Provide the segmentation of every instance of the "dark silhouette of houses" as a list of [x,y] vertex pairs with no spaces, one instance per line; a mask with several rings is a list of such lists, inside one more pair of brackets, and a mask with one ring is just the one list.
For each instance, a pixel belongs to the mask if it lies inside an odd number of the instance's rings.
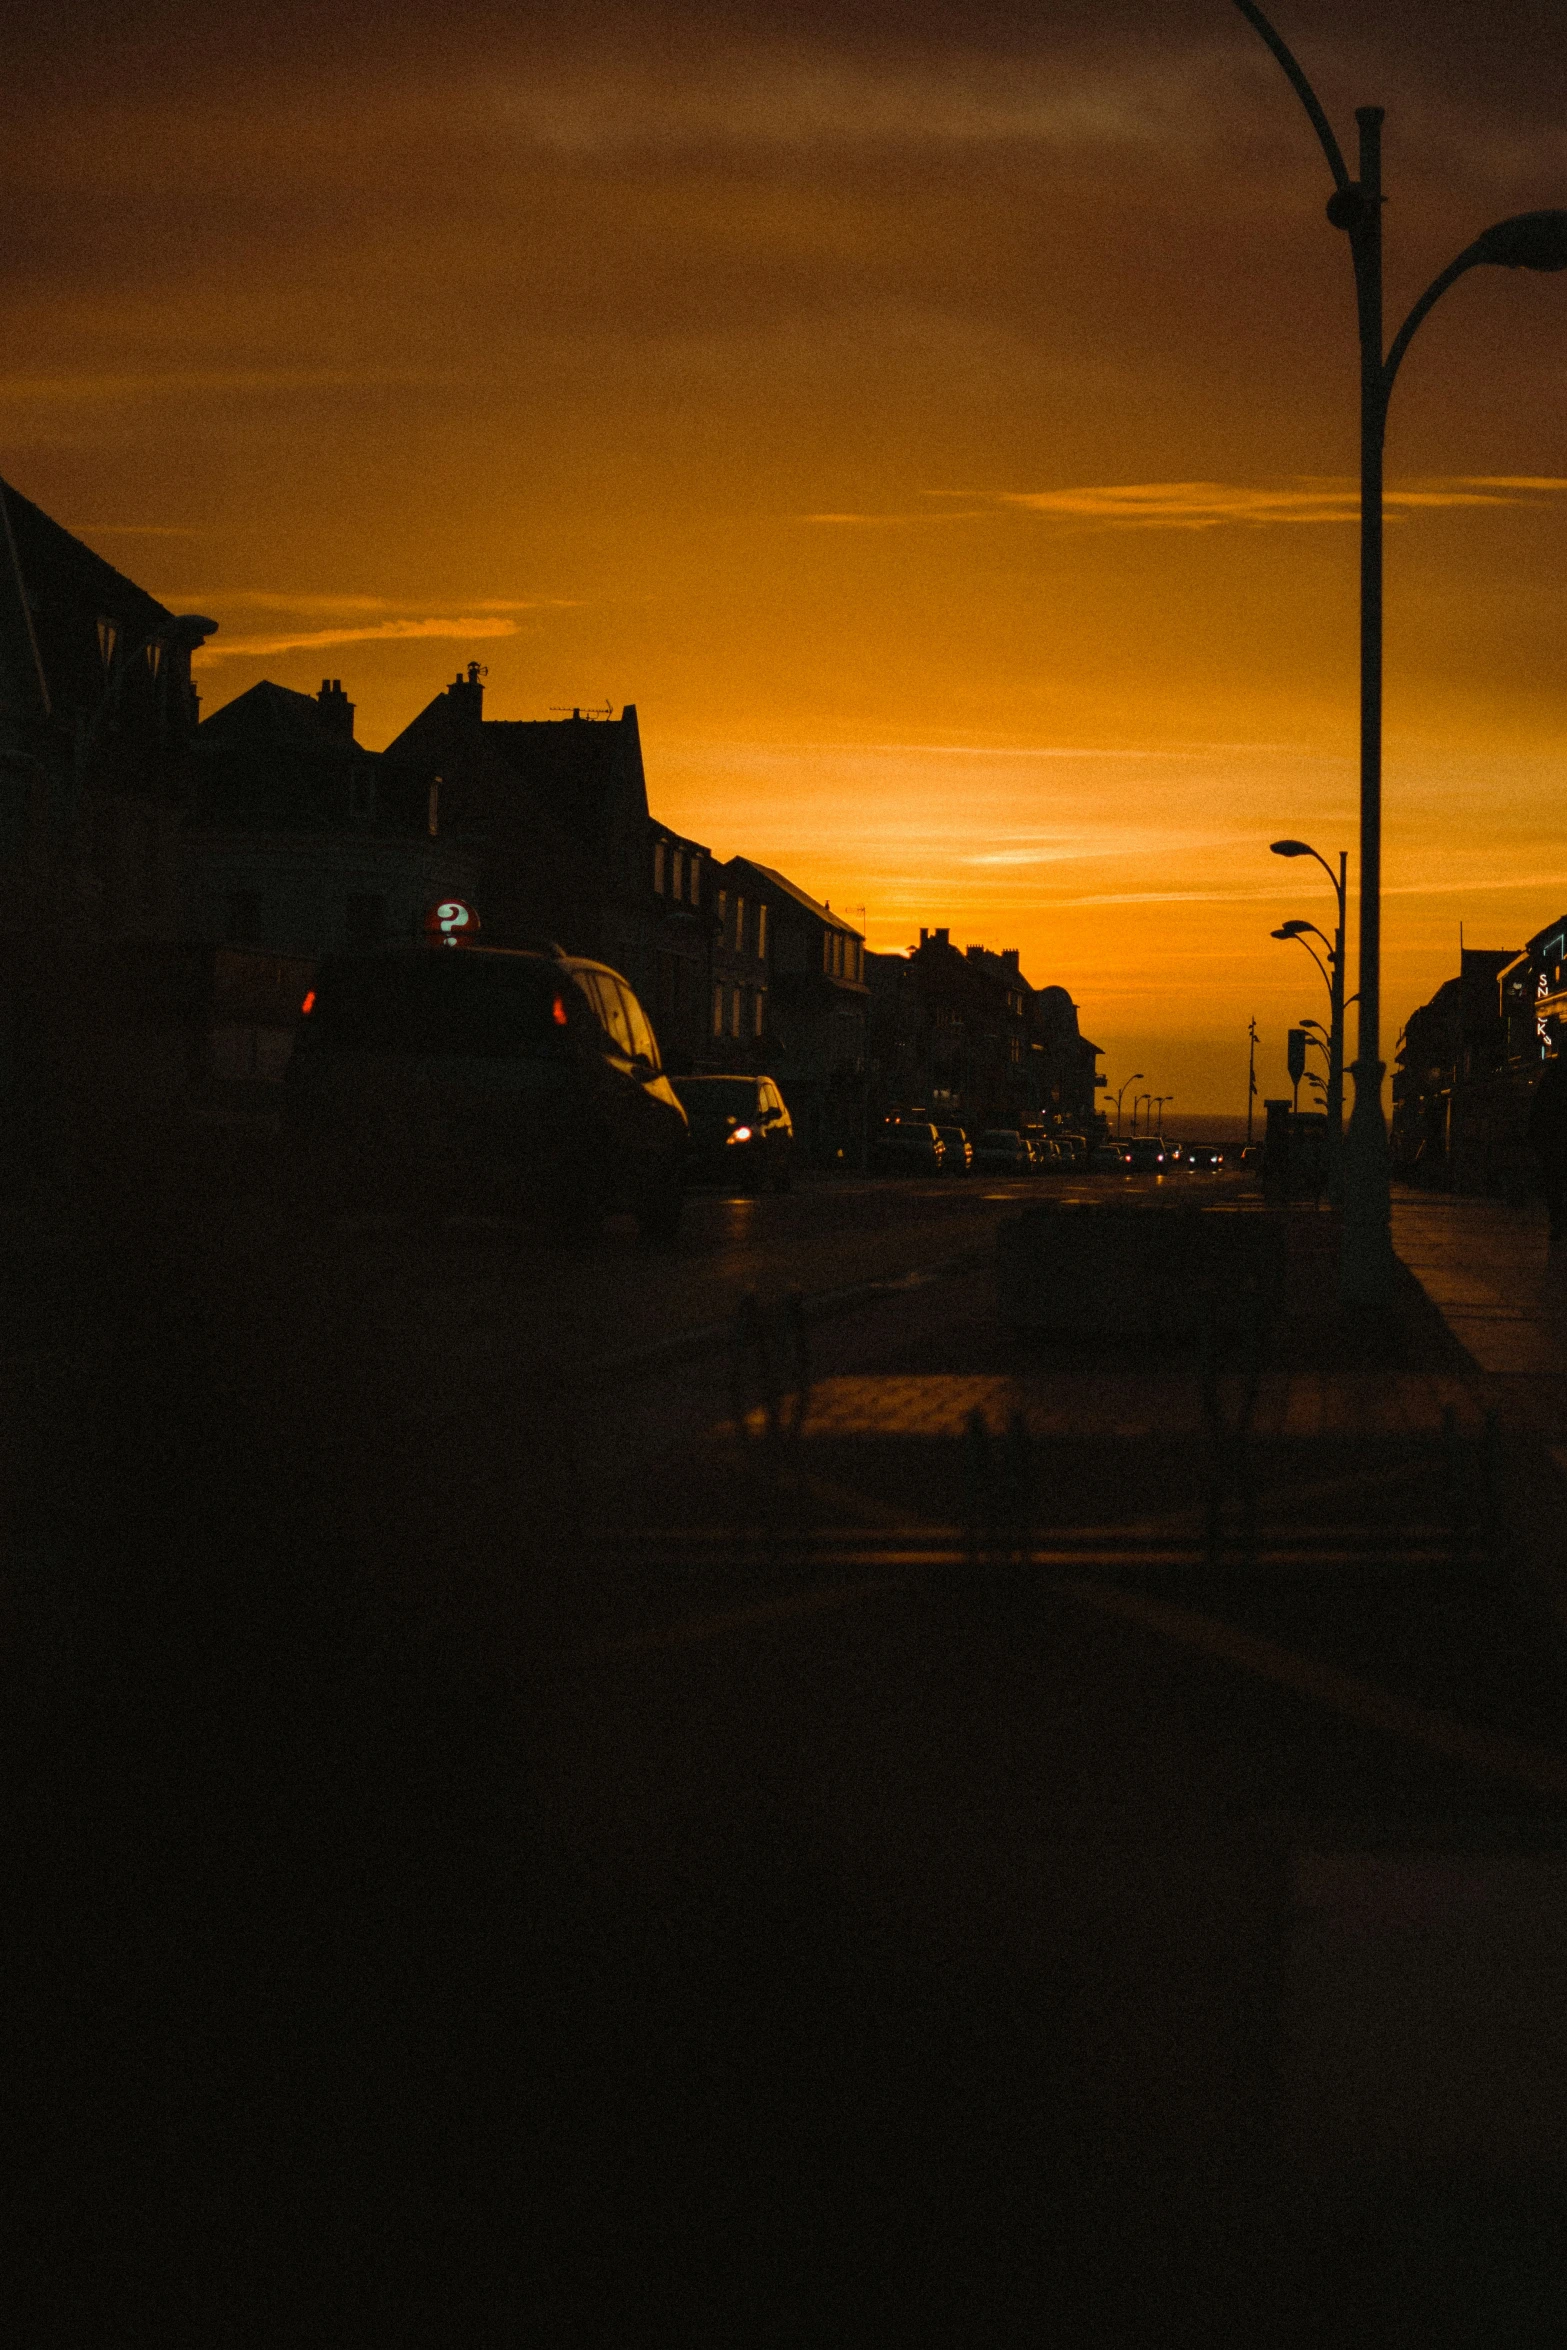
[[53,947],[174,937],[178,918],[179,813],[199,708],[190,673],[190,655],[217,624],[171,612],[15,490],[0,482],[0,901],[5,934],[24,937],[45,920]]
[[772,1041],[767,1068],[781,1086],[804,1151],[819,1163],[863,1158],[866,1123],[866,987],[863,934],[780,872],[740,855],[722,868],[731,896],[767,902],[765,956],[760,979],[738,981],[762,992],[763,1042]]
[[654,1018],[665,1058],[675,1067],[694,1065],[706,1043],[714,930],[708,848],[655,822],[649,811],[636,709],[627,704],[618,719],[574,710],[570,717],[533,722],[485,719],[483,671],[472,662],[386,749],[386,766],[402,774],[414,799],[432,792],[477,858],[476,894],[487,940],[511,946],[552,939],[570,952],[601,958],[629,978]]
[[299,957],[420,939],[434,904],[474,892],[477,858],[447,824],[428,790],[421,794],[406,771],[356,743],[353,706],[338,680],[325,680],[314,698],[263,680],[208,717],[197,730],[186,815],[185,920],[189,937]]
[[[1536,975],[1549,984],[1550,964],[1539,962],[1539,951],[1555,938],[1560,956],[1567,956],[1559,925],[1530,944],[1535,951],[1463,949],[1460,974],[1444,982],[1431,999],[1409,1016],[1398,1040],[1393,1074],[1390,1149],[1394,1171],[1402,1180],[1453,1190],[1488,1192],[1508,1187],[1520,1173],[1528,1102],[1547,1047],[1533,1009]],[[1528,1040],[1510,1061],[1506,979],[1521,967],[1529,978]]]
[[131,1134],[156,1135],[185,1082],[189,1049],[189,977],[178,969],[180,817],[199,708],[190,673],[190,655],[217,624],[170,611],[13,488],[0,482],[0,1102],[5,1150],[18,1179],[78,1188],[126,1156]]
[[1020,950],[953,946],[948,928],[920,929],[919,944],[904,956],[870,955],[872,1098],[878,1116],[918,1110],[938,1122],[949,1120],[973,1130],[1037,1125],[1087,1133],[1096,1114],[1097,1046],[1079,1035],[1076,1007],[1062,987],[1032,988],[1020,971]]

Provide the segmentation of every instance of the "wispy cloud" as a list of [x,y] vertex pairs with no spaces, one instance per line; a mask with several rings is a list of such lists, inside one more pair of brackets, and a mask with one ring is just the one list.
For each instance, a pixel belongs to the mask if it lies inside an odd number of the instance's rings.
[[149,538],[192,539],[202,535],[197,529],[178,526],[142,524],[71,523],[65,526],[75,535],[85,540],[116,536]]
[[[1053,518],[1108,527],[1204,530],[1226,525],[1252,526],[1354,522],[1360,513],[1358,484],[1346,478],[1297,480],[1293,485],[1268,487],[1208,481],[1086,486],[1039,492],[999,494],[998,503]],[[1514,505],[1567,491],[1567,478],[1519,477],[1455,477],[1387,487],[1383,502],[1390,517],[1421,510]]]
[[0,374],[0,405],[77,405],[208,397],[222,397],[431,385],[450,380],[427,370],[381,369],[222,368],[136,372],[85,372],[53,375]]
[[518,633],[515,620],[478,614],[418,619],[390,619],[373,624],[287,634],[237,636],[210,642],[193,659],[193,666],[208,667],[221,660],[242,656],[268,656],[288,652],[375,641],[497,638]]
[[798,518],[803,521],[815,524],[881,527],[980,518],[992,511],[988,506],[957,509],[883,513],[848,511],[812,512]]
[[439,598],[399,599],[373,595],[336,592],[209,590],[187,592],[180,600],[214,607],[221,604],[247,611],[296,614],[417,616],[424,619],[479,614],[512,614],[541,609],[575,608],[574,598],[467,598],[449,605]]

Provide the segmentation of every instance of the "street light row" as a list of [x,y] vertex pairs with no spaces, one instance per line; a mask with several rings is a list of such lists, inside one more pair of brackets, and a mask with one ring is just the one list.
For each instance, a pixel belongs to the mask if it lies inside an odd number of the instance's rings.
[[[1353,179],[1324,110],[1297,61],[1255,0],[1234,2],[1273,54],[1302,103],[1335,182],[1326,209],[1329,224],[1348,237],[1356,294],[1360,367],[1360,814],[1359,1029],[1354,1107],[1339,1169],[1345,1215],[1339,1287],[1346,1303],[1386,1307],[1391,1300],[1393,1268],[1387,1131],[1381,1104],[1380,1006],[1381,770],[1383,636],[1383,460],[1391,390],[1413,335],[1441,295],[1471,268],[1487,265],[1547,272],[1567,270],[1567,210],[1542,210],[1511,217],[1484,231],[1430,283],[1384,352],[1381,147],[1382,107],[1357,107],[1358,176]],[[1337,971],[1341,1030],[1342,983],[1342,891]],[[1279,854],[1315,854],[1304,843],[1277,843]]]

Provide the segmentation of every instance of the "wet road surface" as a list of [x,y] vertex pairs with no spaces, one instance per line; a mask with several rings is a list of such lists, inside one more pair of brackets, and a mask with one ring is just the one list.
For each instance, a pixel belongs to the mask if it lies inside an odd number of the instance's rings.
[[[1274,1355],[1335,1442],[1270,1462],[1260,1507],[1272,1531],[1381,1527],[1382,1558],[1258,1572],[1193,1547],[1203,1492],[1191,1363],[1142,1348],[1111,1362],[1042,1357],[1003,1336],[983,1253],[1002,1214],[1062,1188],[844,1184],[752,1202],[705,1198],[667,1257],[615,1227],[585,1256],[476,1220],[416,1231],[347,1217],[287,1247],[254,1209],[210,1231],[153,1234],[100,1300],[105,1343],[35,1381],[11,1531],[21,1730],[52,1793],[29,1815],[60,1909],[33,1962],[71,1993],[71,2094],[58,2103],[39,2256],[69,2282],[61,2339],[99,2339],[129,2311],[163,2340],[279,2340],[310,2322],[332,2341],[818,2342],[1191,2340],[1555,2339],[1567,2056],[1552,1987],[1565,1955],[1560,1632],[1508,1542],[1434,1514],[1416,1453],[1469,1373],[1417,1311],[1379,1358],[1345,1361],[1303,1226],[1295,1314]],[[1037,1536],[1063,1550],[1043,1571],[963,1549],[965,1410],[908,1417],[913,1381],[1028,1405],[1038,1437]],[[813,1296],[808,1374],[824,1405],[786,1457],[736,1433],[727,1316],[748,1291],[772,1308],[794,1288]],[[877,1543],[936,1526],[957,1540],[936,1568],[890,1564]],[[1109,1572],[1065,1555],[1085,1527],[1136,1537]],[[1358,1379],[1361,1454],[1325,1405]],[[1148,1530],[1162,1522],[1189,1555],[1154,1561]],[[829,1570],[788,1529],[840,1538]]]

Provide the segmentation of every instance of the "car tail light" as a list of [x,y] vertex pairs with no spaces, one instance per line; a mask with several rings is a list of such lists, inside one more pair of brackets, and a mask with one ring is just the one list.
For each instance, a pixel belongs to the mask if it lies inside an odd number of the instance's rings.
[[302,1016],[309,1016],[313,1011],[316,1001],[316,991],[312,989],[306,993],[300,1008]]
[[563,1027],[568,1025],[568,1016],[563,998],[558,994],[552,999],[552,1019],[555,1025]]

